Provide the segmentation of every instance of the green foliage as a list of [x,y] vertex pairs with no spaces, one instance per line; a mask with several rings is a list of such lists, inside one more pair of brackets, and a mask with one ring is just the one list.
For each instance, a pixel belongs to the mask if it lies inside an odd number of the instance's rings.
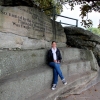
[[100,29],[99,28],[95,28],[91,27],[86,30],[88,30],[94,33],[95,34],[100,36]]
[[98,26],[99,30],[100,28],[100,23]]
[[[91,11],[100,12],[100,1],[98,0],[35,0],[35,2],[38,2],[40,7],[40,8],[45,9],[49,8],[50,7],[56,6],[56,13],[59,14],[63,11],[62,5],[64,4],[68,4],[71,8],[71,10],[74,10],[74,7],[77,5],[81,5],[80,10],[81,11],[80,15],[82,19],[81,24],[83,26],[86,28],[92,27],[93,24],[91,23],[93,23],[92,20],[88,19],[88,13],[89,13],[93,12]],[[51,14],[51,16],[53,11],[51,10],[45,11],[46,14]],[[60,2],[57,2],[58,1]]]
[[100,1],[98,0],[65,0],[65,3],[69,4],[71,6],[71,10],[73,10],[76,5],[81,5],[80,9],[81,13],[80,15],[82,19],[81,25],[85,27],[86,28],[92,27],[93,23],[92,20],[88,19],[88,13],[89,13],[93,12],[91,11],[100,12]]
[[[53,8],[55,5],[56,9],[55,11],[57,11],[54,13],[60,14],[63,10],[62,4],[60,2],[56,2],[56,0],[35,0],[35,2],[39,3],[39,7],[44,10],[49,8]],[[45,13],[48,15],[52,15],[53,13],[53,9],[48,9],[50,10],[46,10]]]
[[[100,12],[100,0],[1,0],[0,3],[0,5],[5,6],[3,5],[8,6],[28,6],[32,7],[34,6],[40,9],[43,9],[44,10],[50,7],[52,8],[52,7],[56,6],[56,10],[55,10],[57,14],[60,14],[63,10],[63,4],[68,4],[71,8],[71,10],[74,10],[74,8],[76,5],[80,5],[81,6],[80,9],[81,13],[80,14],[81,19],[82,17],[81,25],[85,27],[86,28],[92,27],[92,22],[88,17],[88,13],[89,13],[93,12],[91,11]],[[44,11],[47,15],[51,15],[50,17],[52,16],[53,10],[54,9],[52,9]],[[100,28],[100,25],[97,26]],[[36,3],[37,5],[37,6],[35,5]]]

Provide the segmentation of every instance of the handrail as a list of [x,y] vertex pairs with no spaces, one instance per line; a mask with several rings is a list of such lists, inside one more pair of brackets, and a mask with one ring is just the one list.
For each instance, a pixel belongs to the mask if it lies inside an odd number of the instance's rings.
[[[56,39],[56,27],[55,20],[56,16],[58,16],[69,19],[76,20],[76,25],[66,24],[68,23],[63,23],[60,21],[61,24],[69,25],[78,27],[78,19],[76,19],[69,17],[63,16],[58,14],[57,15],[55,10],[56,6],[52,6],[54,7],[49,7],[49,8],[42,10],[44,9],[40,10],[43,12],[47,10],[53,9],[53,14],[52,12],[53,20],[53,27],[54,39]],[[50,14],[49,16],[51,16]]]
[[60,20],[60,23],[67,25],[75,26],[78,27],[78,19],[76,19],[69,17],[64,16],[57,14],[55,15],[58,16],[69,19],[76,20],[76,25],[69,24],[65,23],[62,23]]
[[59,22],[62,24],[74,26],[76,26],[71,24]]
[[[78,19],[73,18],[60,15],[55,13],[55,14],[52,15],[54,16],[58,16],[69,19],[76,20],[76,25],[69,24],[60,22],[62,24],[74,26],[78,27]],[[43,9],[40,11],[44,11],[56,8],[54,7],[50,7],[48,8],[43,10]],[[48,16],[50,16],[49,14]],[[56,18],[52,18],[54,19]],[[55,20],[53,20],[53,21],[54,21]]]
[[59,16],[70,19],[74,20],[78,20],[70,17],[68,17],[57,14],[55,15]]

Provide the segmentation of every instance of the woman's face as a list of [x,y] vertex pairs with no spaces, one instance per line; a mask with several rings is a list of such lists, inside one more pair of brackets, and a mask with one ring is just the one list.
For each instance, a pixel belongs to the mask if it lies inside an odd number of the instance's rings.
[[52,44],[52,48],[56,48],[56,43],[54,41]]

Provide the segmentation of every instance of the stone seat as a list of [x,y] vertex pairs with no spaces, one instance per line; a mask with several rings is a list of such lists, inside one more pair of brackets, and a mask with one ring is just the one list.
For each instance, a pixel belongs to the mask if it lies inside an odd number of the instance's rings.
[[[0,53],[0,77],[2,77],[6,76],[10,74],[17,73],[17,72],[27,70],[33,68],[44,66],[46,63],[46,59],[47,49],[41,49],[39,50],[27,50],[11,51],[1,50]],[[76,60],[76,62],[79,61],[89,61],[91,62],[87,64],[90,64],[91,68],[91,69],[96,70],[98,70],[98,65],[94,56],[92,52],[88,50],[84,50],[75,48],[58,48],[61,50],[62,58],[63,56],[62,61],[62,62],[67,63],[75,62]],[[69,67],[69,68],[73,69],[70,67]],[[84,64],[83,66],[85,66]],[[76,71],[75,69],[74,71]]]
[[[62,58],[61,68],[64,75],[68,83],[67,87],[63,86],[63,85],[59,79],[58,89],[59,88],[57,91],[51,91],[52,78],[53,76],[52,72],[52,68],[47,65],[46,64],[46,55],[47,49],[36,50],[18,51],[0,51],[0,94],[0,100],[38,100],[41,98],[37,98],[43,96],[41,93],[43,92],[45,93],[43,94],[48,93],[47,95],[43,95],[47,98],[44,98],[44,100],[56,97],[57,96],[64,92],[65,92],[70,89],[68,88],[76,87],[84,83],[84,84],[88,81],[97,74],[99,68],[95,58],[92,52],[88,50],[84,50],[75,48],[60,48],[62,54],[63,60]],[[49,93],[47,92],[45,91],[49,91]],[[86,73],[89,72],[88,74]],[[85,81],[86,78],[86,82]],[[60,85],[61,83],[61,87]]]
[[[94,76],[98,72],[95,72],[91,70],[90,61],[83,61],[79,60],[81,61],[70,62],[66,62],[62,63],[61,68],[67,81],[68,81],[68,85],[65,87],[62,83],[61,85],[61,81],[59,79],[58,88],[60,89],[56,90],[58,91],[52,92],[50,88],[51,88],[52,78],[52,69],[48,66],[47,65],[41,66],[34,68],[33,68],[23,71],[18,72],[7,76],[0,79],[0,93],[1,91],[0,98],[2,100],[39,100],[39,98],[37,96],[42,92],[46,93],[46,91],[50,91],[49,92],[49,94],[47,96],[45,95],[48,99],[43,99],[44,100],[49,100],[51,98],[53,98],[59,94],[60,94],[69,88],[73,87],[77,87],[79,84],[83,84],[85,79],[86,81],[86,82]],[[48,90],[45,91],[45,89],[46,89]],[[41,94],[40,97],[42,96]],[[60,87],[62,88],[59,88]]]
[[[61,80],[59,83],[56,90],[52,91],[51,89],[47,89],[47,88],[35,94],[30,97],[25,99],[26,100],[39,100],[41,97],[41,100],[64,100],[60,98],[66,98],[68,96],[72,93],[76,91],[77,91],[77,89],[86,84],[91,80],[96,77],[98,73],[95,71],[89,71],[81,74],[79,74],[70,76],[67,81],[68,81],[68,84],[67,85],[63,85],[61,82]],[[92,84],[91,85],[92,87]]]

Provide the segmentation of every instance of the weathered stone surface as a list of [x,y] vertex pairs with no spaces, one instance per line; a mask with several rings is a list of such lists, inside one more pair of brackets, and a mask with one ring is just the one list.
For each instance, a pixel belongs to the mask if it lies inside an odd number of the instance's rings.
[[56,22],[56,41],[59,42],[64,42],[65,43],[67,41],[66,36],[64,32],[64,30],[59,22]]
[[89,31],[85,30],[81,28],[71,27],[65,27],[64,30],[66,34],[67,40],[67,45],[74,47],[85,49],[87,49],[92,50],[98,62],[98,63],[100,67],[100,37],[96,35]]
[[[10,33],[4,33],[0,32],[0,49],[6,49],[10,50],[17,49],[23,50],[34,49],[41,49],[51,47],[51,41],[49,42],[43,39],[37,40],[39,39],[34,39],[26,37],[25,37],[18,35]],[[57,42],[57,47],[66,47],[66,43],[62,42]]]
[[[64,30],[60,24],[58,23],[56,23],[56,39],[54,39],[53,28],[52,24],[52,20],[48,17],[42,12],[41,12],[37,9],[30,7],[21,7],[23,6],[15,7],[6,7],[0,6],[0,39],[1,37],[0,44],[0,48],[8,48],[12,49],[12,48],[29,49],[34,49],[45,48],[46,42],[52,42],[50,41],[55,40],[59,43],[66,43],[66,39],[65,35]],[[61,48],[61,45],[60,46]]]
[[[37,50],[33,50],[13,51],[4,50],[0,51],[0,67],[1,73],[0,71],[1,77],[6,76],[6,75],[15,73],[20,71],[27,70],[31,68],[41,67],[42,66],[46,65],[47,61],[46,59],[47,49],[41,49]],[[84,61],[90,61],[90,63],[91,69],[99,71],[98,70],[98,65],[95,59],[95,56],[94,58],[92,52],[88,50],[84,50],[75,48],[59,48],[61,51],[62,57],[62,61],[64,64],[65,62],[67,67],[67,64],[67,63],[80,61],[81,59],[84,63]],[[74,65],[73,66],[74,68]]]
[[36,49],[45,48],[46,46],[45,45],[47,41],[40,39],[42,40],[27,38],[29,37],[23,37],[19,35],[17,35],[10,33],[1,33],[0,31],[0,48],[3,49],[5,48],[6,50],[8,47],[9,50],[16,49],[22,49],[20,50],[28,49]]
[[[15,51],[1,50],[0,53],[0,100],[33,100],[34,97],[32,96],[38,94],[36,93],[41,92],[41,91],[51,87],[50,86],[52,81],[52,72],[51,68],[47,65],[46,64],[46,55],[47,49],[41,49],[37,50],[31,50]],[[93,55],[92,51],[74,48],[59,48],[61,51],[63,59],[62,58],[61,68],[66,79],[70,76],[79,74],[87,72],[87,71],[96,70],[95,72],[97,72],[99,67],[98,66],[96,63],[95,56],[93,59]],[[84,78],[82,83],[82,81],[81,77],[79,82],[78,82],[75,77],[75,81],[74,85],[72,81],[68,83],[70,85],[65,85],[69,88],[74,86],[76,87],[81,84],[87,81],[84,81],[85,80],[89,81],[89,79],[92,79],[92,74],[94,78],[94,76],[91,72],[91,75],[84,77]],[[63,86],[62,90],[60,90],[58,89],[60,93],[62,93],[60,92],[66,88]],[[34,100],[38,100],[39,99],[34,99]],[[51,94],[51,90],[49,90],[50,92]],[[19,38],[18,41],[20,40]],[[54,95],[53,93],[52,96]],[[49,41],[48,43],[50,43]],[[47,88],[45,88],[46,86]]]
[[26,70],[32,68],[39,67],[40,65],[40,67],[45,64],[46,64],[46,50],[42,49],[40,50],[33,50],[19,51],[0,51],[0,56],[1,54],[0,59],[0,65],[1,75],[2,77],[8,74],[12,74],[17,72],[20,71]]
[[94,55],[92,51],[91,52],[92,57],[90,58],[92,58],[91,61],[91,69],[94,70],[99,71],[99,69],[98,64],[100,64],[96,62],[98,62],[98,59],[96,60]]
[[[58,85],[57,89],[58,88],[60,88],[55,91],[50,90],[50,86],[52,81],[52,72],[51,68],[49,68],[48,66],[42,67],[35,69],[33,69],[22,72],[8,76],[9,77],[3,77],[5,78],[0,80],[1,81],[0,86],[0,100],[40,100],[38,99],[41,98],[43,100],[55,100],[50,98],[54,96],[55,96],[56,93],[56,97],[57,96],[63,92],[64,94],[66,91],[67,90],[71,90],[69,89],[73,90],[74,89],[73,87],[77,88],[80,85],[84,85],[89,82],[96,76],[97,72],[94,72],[90,71],[91,73],[84,75],[83,73],[83,75],[78,73],[77,75],[79,75],[78,79],[77,77],[75,77],[71,80],[73,81],[68,81],[68,83],[65,87],[63,84]],[[75,74],[75,72],[71,69],[78,63],[78,61],[75,65],[75,63],[71,65],[70,64],[70,71],[69,69],[69,67],[66,67],[66,65],[63,65],[62,68],[64,75],[66,75],[65,79],[66,78],[67,78],[69,74],[65,72],[71,71],[70,72],[71,75],[72,70],[73,72],[72,74]],[[80,66],[77,67],[80,67],[81,71],[84,71],[81,69],[86,69],[84,65],[84,62],[82,65],[79,61]],[[78,66],[75,66],[75,70],[78,72],[78,71],[76,67]],[[37,99],[35,98],[36,95],[39,98]],[[40,97],[39,97],[41,94],[42,98]],[[73,77],[68,77],[71,78]],[[85,71],[84,73],[86,73]],[[72,75],[74,76],[76,75]],[[48,94],[49,92],[49,96]],[[47,90],[49,91],[46,91]]]
[[[41,91],[45,89],[46,86],[50,86],[52,78],[52,76],[51,69],[46,64],[46,60],[47,48],[51,46],[51,41],[54,40],[53,37],[53,33],[52,20],[51,20],[44,14],[38,10],[34,8],[24,7],[0,7],[0,50],[0,100],[34,100],[32,99],[28,99],[30,98],[41,90]],[[63,59],[62,62],[62,69],[65,77],[67,75],[66,79],[69,76],[78,74],[93,70],[94,70],[98,71],[99,69],[98,65],[92,52],[93,51],[86,50],[82,50],[75,48],[60,48]],[[62,26],[58,23],[55,24],[57,24],[56,31],[56,40],[58,44],[58,47],[65,47],[66,37],[63,30]],[[81,78],[79,83],[80,84],[86,80],[91,79],[92,74],[88,76],[81,81]],[[91,41],[90,40],[90,45],[91,47],[95,45],[95,42],[91,43]],[[79,85],[75,81],[74,86],[75,86]],[[73,84],[69,85],[69,87],[73,86]],[[84,47],[89,45],[87,43]],[[89,36],[87,33],[88,39],[87,37],[88,40]],[[65,89],[64,87],[60,89]]]
[[39,39],[43,38],[44,34],[44,33],[49,34],[47,33],[52,34],[52,24],[50,19],[43,13],[34,8],[28,7],[2,7],[1,5],[0,10],[0,31],[7,32],[8,32],[19,35],[28,37],[32,38],[36,38]]
[[100,44],[97,44],[95,48],[93,48],[93,52],[98,62],[98,63],[100,67]]

